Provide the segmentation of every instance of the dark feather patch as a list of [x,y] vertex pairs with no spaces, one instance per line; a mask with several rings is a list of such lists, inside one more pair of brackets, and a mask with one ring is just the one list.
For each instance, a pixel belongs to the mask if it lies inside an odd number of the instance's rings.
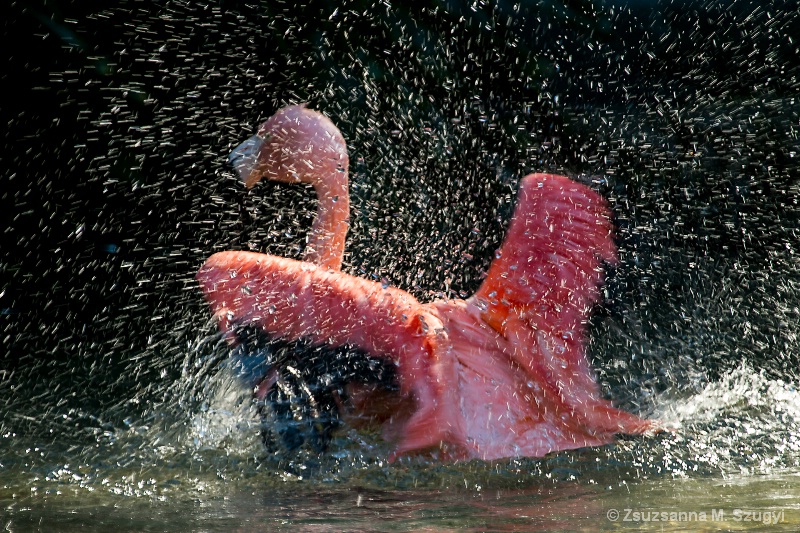
[[398,390],[396,366],[390,361],[372,356],[352,346],[333,347],[313,345],[305,340],[290,342],[270,338],[258,328],[251,325],[243,325],[235,329],[239,343],[230,360],[238,375],[253,389],[270,373],[275,372],[276,379],[258,408],[265,423],[261,433],[268,449],[276,449],[276,433],[285,448],[293,451],[306,443],[317,452],[324,451],[340,421],[337,400],[346,401],[346,385],[350,383],[376,384],[389,390]]

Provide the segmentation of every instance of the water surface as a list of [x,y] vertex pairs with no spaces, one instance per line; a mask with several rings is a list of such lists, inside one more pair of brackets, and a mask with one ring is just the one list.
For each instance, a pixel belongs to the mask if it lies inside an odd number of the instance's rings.
[[796,530],[800,525],[800,440],[796,435],[800,420],[800,393],[791,385],[743,366],[693,396],[669,401],[658,414],[676,430],[666,435],[622,440],[615,445],[555,454],[546,458],[442,464],[433,457],[404,458],[391,465],[384,460],[391,448],[374,434],[345,430],[338,432],[327,455],[308,451],[267,453],[260,443],[257,418],[245,395],[223,372],[218,375],[206,404],[196,413],[163,412],[128,427],[87,431],[83,438],[40,439],[4,433],[0,496],[7,530],[70,531],[255,531],[259,530],[312,531],[581,531],[647,529],[658,531]]

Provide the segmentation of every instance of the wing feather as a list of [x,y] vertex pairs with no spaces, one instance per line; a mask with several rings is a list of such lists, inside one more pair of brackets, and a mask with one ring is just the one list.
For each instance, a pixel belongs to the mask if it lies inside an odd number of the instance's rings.
[[607,206],[603,198],[587,187],[562,176],[535,173],[522,179],[517,206],[504,242],[483,283],[473,298],[482,303],[482,318],[503,336],[521,344],[514,358],[531,376],[545,373],[547,381],[557,386],[565,403],[572,406],[577,414],[594,405],[604,405],[593,373],[584,353],[586,321],[599,296],[599,286],[603,279],[602,261],[615,262],[617,258]]

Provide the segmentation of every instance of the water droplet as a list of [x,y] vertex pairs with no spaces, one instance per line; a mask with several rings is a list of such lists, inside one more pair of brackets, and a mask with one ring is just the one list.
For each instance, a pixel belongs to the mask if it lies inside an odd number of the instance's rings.
[[419,320],[421,329],[423,332],[427,332],[429,329],[429,327],[426,322],[424,317],[423,316],[419,316]]

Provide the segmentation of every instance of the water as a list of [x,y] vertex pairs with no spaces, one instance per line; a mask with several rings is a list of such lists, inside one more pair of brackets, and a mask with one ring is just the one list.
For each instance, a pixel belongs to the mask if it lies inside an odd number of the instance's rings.
[[[797,369],[800,362],[800,208],[800,83],[798,2],[694,1],[445,2],[317,3],[301,10],[283,2],[161,2],[158,7],[122,0],[110,7],[57,1],[39,4],[13,2],[1,24],[4,55],[0,189],[0,526],[9,531],[198,531],[301,530],[407,531],[800,530],[800,400]],[[505,233],[519,177],[533,171],[563,172],[591,185],[608,199],[617,231],[621,264],[609,269],[602,302],[591,319],[589,352],[604,392],[626,410],[663,420],[674,432],[536,459],[443,464],[434,457],[385,461],[392,448],[375,434],[340,428],[326,453],[266,451],[259,436],[261,423],[246,391],[220,365],[227,348],[219,342],[193,275],[209,254],[230,248],[300,258],[315,208],[311,192],[299,186],[241,188],[225,157],[280,106],[306,101],[332,118],[349,142],[353,208],[345,271],[408,291],[421,300],[469,296],[477,288]]]
[[[90,524],[99,531],[112,527],[122,531],[444,531],[610,531],[651,529],[655,531],[796,531],[800,520],[800,512],[797,508],[796,476],[786,475],[755,479],[707,480],[647,482],[604,487],[566,482],[554,483],[547,482],[522,489],[489,489],[478,492],[461,489],[383,490],[358,487],[315,487],[269,488],[228,484],[223,495],[202,489],[195,495],[188,494],[165,501],[153,497],[123,498],[83,491],[64,491],[59,495],[21,497],[10,510],[12,518],[5,524],[10,531],[35,530],[78,531]],[[764,524],[763,512],[777,513],[771,524]],[[685,515],[662,517],[661,513],[672,513],[681,510]],[[752,508],[763,515],[748,514]]]
[[147,424],[67,435],[54,429],[59,438],[31,438],[7,432],[2,436],[4,453],[0,473],[0,497],[6,530],[103,530],[108,527],[134,531],[248,531],[252,530],[365,531],[471,530],[480,531],[586,531],[649,528],[667,531],[706,531],[763,529],[793,531],[800,525],[800,394],[793,385],[770,378],[744,365],[691,397],[665,400],[658,414],[675,432],[655,437],[623,440],[612,446],[561,453],[539,460],[530,459],[442,464],[427,458],[405,458],[390,466],[385,460],[391,448],[374,435],[345,429],[337,433],[329,452],[321,456],[312,452],[267,454],[260,443],[258,416],[235,381],[222,372],[212,386],[208,404],[192,415],[161,412]]

